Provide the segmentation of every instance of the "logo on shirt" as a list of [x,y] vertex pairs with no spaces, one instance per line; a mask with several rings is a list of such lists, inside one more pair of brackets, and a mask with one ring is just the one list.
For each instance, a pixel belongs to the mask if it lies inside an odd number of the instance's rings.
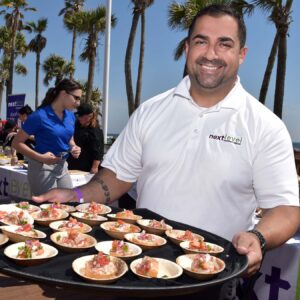
[[242,137],[237,137],[231,136],[227,134],[223,135],[218,135],[210,134],[209,137],[211,139],[217,140],[225,142],[233,143],[237,145],[241,145],[242,141]]

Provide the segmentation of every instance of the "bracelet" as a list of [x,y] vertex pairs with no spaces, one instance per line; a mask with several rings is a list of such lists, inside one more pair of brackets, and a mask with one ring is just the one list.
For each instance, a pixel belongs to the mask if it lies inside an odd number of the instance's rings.
[[73,191],[75,191],[77,196],[78,202],[82,204],[83,202],[84,204],[84,199],[83,195],[81,191],[78,187],[74,188]]

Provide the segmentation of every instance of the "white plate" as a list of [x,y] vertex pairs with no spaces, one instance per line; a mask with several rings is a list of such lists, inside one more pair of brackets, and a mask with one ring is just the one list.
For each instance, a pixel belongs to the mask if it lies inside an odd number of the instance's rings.
[[224,261],[214,256],[209,256],[211,255],[207,254],[210,258],[211,259],[215,260],[219,268],[219,269],[214,271],[204,270],[200,270],[196,272],[191,270],[191,265],[194,257],[200,254],[186,254],[178,257],[177,256],[176,263],[178,264],[182,267],[184,272],[188,275],[194,278],[202,280],[206,280],[211,278],[215,276],[221,272],[225,269],[225,265]]
[[127,242],[123,242],[127,245],[129,252],[129,253],[125,255],[119,255],[111,251],[113,241],[104,241],[97,243],[95,246],[96,250],[100,252],[100,251],[104,253],[105,254],[121,258],[125,260],[128,260],[141,254],[142,253],[142,249],[138,246],[134,244]]
[[223,252],[224,250],[224,248],[218,245],[211,243],[202,241],[207,245],[207,246],[211,248],[210,250],[199,249],[195,248],[191,248],[189,247],[190,241],[185,241],[180,243],[180,247],[182,248],[184,252],[188,254],[197,253],[207,253],[213,255],[217,255]]
[[110,258],[114,263],[118,265],[119,272],[117,276],[108,278],[101,279],[97,278],[89,277],[84,273],[85,263],[93,259],[94,255],[87,255],[89,256],[85,256],[78,258],[73,261],[72,266],[73,270],[80,276],[85,280],[91,282],[95,282],[103,284],[108,284],[114,282],[124,275],[128,270],[126,263],[122,260],[116,257],[110,256]]
[[[16,207],[29,212],[30,213],[34,212],[35,211],[39,211],[41,210],[38,206],[30,204],[26,201],[22,201],[22,202],[11,204],[14,205]],[[26,206],[22,206],[22,204],[27,204]]]
[[[79,226],[77,227],[72,228],[66,227],[64,226],[66,224],[70,221],[68,220],[60,220],[58,221],[50,222],[49,227],[55,231],[69,231],[74,230],[83,233],[87,233],[91,231],[92,231],[92,227],[82,222],[78,222],[78,225],[81,224],[83,225],[80,228]],[[65,227],[59,228],[61,225]]]
[[0,165],[10,164],[11,160],[10,158],[0,158]]
[[68,213],[73,212],[77,211],[76,210],[74,206],[73,208],[73,206],[62,203],[45,203],[40,205],[40,208],[46,209],[50,207],[54,207],[55,208],[64,210],[68,212]]
[[108,214],[107,216],[111,219],[115,221],[119,219],[125,221],[125,222],[133,224],[137,222],[137,220],[143,219],[142,218],[142,216],[133,214],[121,216],[118,216],[119,213],[124,214],[125,214],[125,211],[120,212],[115,214]]
[[18,252],[18,248],[25,245],[25,243],[23,242],[19,242],[6,247],[4,250],[4,255],[13,260],[18,264],[23,266],[27,266],[40,264],[45,262],[54,257],[58,254],[58,250],[55,248],[49,245],[42,243],[41,243],[44,249],[44,253],[42,255],[34,257],[35,258],[18,258],[17,256]]
[[137,226],[136,225],[124,222],[126,228],[121,229],[121,228],[114,227],[115,224],[118,224],[118,222],[114,221],[110,221],[100,224],[100,226],[110,237],[111,237],[115,239],[124,239],[124,236],[126,233],[139,232],[142,230]]
[[151,226],[150,225],[152,220],[150,219],[142,219],[137,221],[137,224],[141,226],[141,228],[145,230],[150,233],[160,235],[164,234],[166,230],[171,230],[172,228],[173,227],[167,224],[165,228],[159,228]]
[[61,220],[66,218],[70,215],[64,210],[57,209],[58,213],[58,217],[54,218],[41,218],[39,215],[40,212],[35,212],[31,214],[34,219],[35,222],[39,224],[44,226],[48,226],[51,222]]
[[21,226],[13,225],[3,225],[5,226],[0,226],[0,228],[4,234],[8,237],[10,241],[15,243],[19,242],[23,242],[30,239],[41,239],[46,237],[46,235],[44,232],[34,229],[37,235],[33,235],[32,232],[33,231],[27,232],[23,231],[19,232],[17,232],[17,229]]
[[[84,203],[76,206],[76,210],[80,212],[93,212],[100,215],[107,214],[111,212],[113,210],[110,207],[99,203],[92,203],[94,204],[88,203]],[[91,205],[95,205],[96,209],[92,211],[90,208]]]
[[84,247],[72,246],[65,244],[61,243],[61,238],[66,237],[68,236],[68,232],[56,232],[52,234],[51,234],[50,238],[52,242],[56,244],[58,248],[59,248],[65,251],[66,252],[70,252],[70,253],[82,251],[86,250],[93,247],[97,244],[97,240],[93,237],[89,235],[81,233],[79,233],[80,236],[85,238],[89,240],[89,245],[88,245]]
[[[173,229],[165,231],[165,233],[170,240],[174,243],[178,245],[182,242],[185,241],[190,240],[188,239],[179,238],[187,232],[186,230],[182,230]],[[196,238],[200,240],[204,240],[204,237],[200,236],[202,235],[196,234],[191,232],[193,238]]]
[[0,234],[0,246],[1,246],[8,242],[9,238],[5,235],[4,234]]
[[[15,212],[20,213],[22,212],[23,214],[23,220],[24,218],[27,222],[27,223],[32,225],[34,223],[34,219],[33,218],[28,212],[16,207],[14,204],[1,204],[0,207],[0,212],[3,211],[9,213]],[[9,221],[2,218],[0,218],[0,222],[1,222],[6,225],[17,225],[10,222]]]
[[128,241],[138,245],[144,250],[148,250],[165,245],[167,243],[166,239],[163,238],[157,235],[152,234],[148,234],[146,235],[150,235],[156,241],[152,241],[140,240],[138,238],[141,234],[145,234],[146,233],[129,233],[124,235],[125,239],[128,240]]
[[135,260],[130,264],[130,268],[133,273],[140,277],[145,278],[151,278],[170,279],[174,279],[182,275],[183,271],[183,269],[177,264],[169,260],[163,259],[162,258],[150,257],[158,262],[158,273],[156,277],[153,277],[140,274],[136,272],[136,266],[142,262],[143,258],[140,258]]
[[91,226],[97,226],[104,222],[108,220],[107,218],[100,215],[92,216],[94,217],[90,218],[85,217],[85,213],[83,212],[75,212],[70,214],[78,220]]

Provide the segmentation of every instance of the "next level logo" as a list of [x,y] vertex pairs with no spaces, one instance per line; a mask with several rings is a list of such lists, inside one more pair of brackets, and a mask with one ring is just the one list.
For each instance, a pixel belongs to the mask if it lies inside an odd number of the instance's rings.
[[226,134],[224,135],[218,135],[210,134],[209,137],[211,139],[220,140],[220,141],[233,143],[239,145],[241,145],[242,141],[242,137],[234,137]]

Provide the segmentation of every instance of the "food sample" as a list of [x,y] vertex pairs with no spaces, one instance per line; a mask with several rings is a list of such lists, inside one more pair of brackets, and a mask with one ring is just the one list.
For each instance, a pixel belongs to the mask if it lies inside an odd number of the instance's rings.
[[102,253],[103,252],[99,252],[98,254],[93,256],[92,260],[90,260],[86,262],[84,270],[81,270],[87,277],[95,279],[106,279],[113,278],[118,276],[120,272],[120,267],[116,261],[111,259],[111,257]]
[[70,231],[72,230],[81,232],[85,232],[88,230],[85,228],[89,227],[87,225],[81,222],[77,221],[77,219],[70,217],[69,220],[65,221],[62,221],[60,225],[57,228],[58,230],[63,231]]
[[23,225],[29,223],[29,221],[28,214],[27,214],[23,211],[19,211],[3,212],[4,211],[0,212],[0,221],[6,224],[13,225]]
[[131,251],[127,243],[121,240],[114,240],[112,243],[112,248],[111,246],[110,254],[114,256],[128,256],[133,254],[133,253],[132,249]]
[[14,231],[17,233],[21,233],[19,234],[25,235],[29,237],[36,238],[38,237],[38,233],[31,224],[23,224],[25,225],[21,225]]
[[193,258],[191,262],[191,271],[196,272],[204,272],[211,273],[219,271],[220,267],[218,263],[217,262],[217,258],[208,254],[196,254]]
[[124,209],[124,210],[115,214],[116,217],[118,218],[131,219],[136,220],[140,218],[140,216],[134,214],[132,210],[128,210]]
[[35,258],[44,254],[44,249],[41,243],[37,240],[27,240],[24,244],[24,246],[20,246],[18,249],[18,251],[17,258],[26,259],[28,259]]
[[56,242],[61,245],[69,247],[84,248],[88,247],[91,245],[91,241],[86,235],[79,232],[75,230],[72,230],[68,232],[67,236],[65,236],[62,234],[57,234],[56,237]]
[[157,277],[158,273],[159,264],[157,260],[148,256],[145,256],[141,261],[141,262],[137,264],[135,270],[137,274],[148,277],[155,278]]

